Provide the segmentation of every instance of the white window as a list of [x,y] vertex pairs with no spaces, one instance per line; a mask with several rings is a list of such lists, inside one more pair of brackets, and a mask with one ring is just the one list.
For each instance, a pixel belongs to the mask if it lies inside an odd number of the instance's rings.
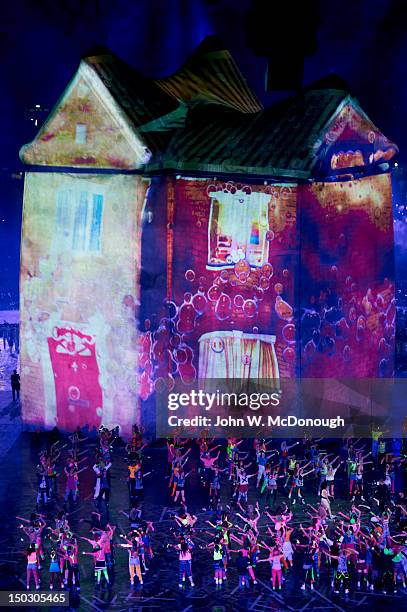
[[208,233],[208,269],[233,266],[240,259],[245,258],[252,267],[259,267],[268,261],[268,242],[266,237],[268,229],[268,204],[270,200],[270,194],[255,192],[248,194],[242,191],[237,191],[233,194],[220,191],[208,194],[211,198],[211,209]]
[[57,193],[56,220],[56,249],[61,250],[71,250],[77,253],[96,252],[101,251],[101,237],[104,203],[104,196],[101,190],[89,184],[85,189],[81,185],[59,189]]
[[87,140],[87,125],[85,124],[77,123],[76,126],[75,140],[77,144],[86,144]]

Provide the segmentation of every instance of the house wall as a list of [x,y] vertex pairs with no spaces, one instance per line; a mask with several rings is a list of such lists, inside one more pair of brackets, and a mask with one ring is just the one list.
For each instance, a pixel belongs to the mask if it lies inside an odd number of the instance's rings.
[[28,172],[26,176],[24,196],[21,266],[21,358],[23,418],[27,424],[72,430],[75,426],[87,423],[91,426],[120,424],[128,432],[138,415],[136,378],[137,350],[137,331],[135,323],[139,301],[140,221],[147,183],[134,176]]
[[394,249],[391,180],[388,173],[353,180],[351,174],[346,180],[331,182],[318,182],[301,186],[300,194],[301,222],[300,317],[301,354],[300,372],[303,377],[350,378],[392,376],[394,367],[395,302],[394,281]]
[[[174,183],[174,241],[172,297],[178,306],[186,302],[185,294],[192,293],[192,301],[201,287],[207,299],[207,311],[196,319],[196,325],[191,335],[191,343],[196,342],[200,336],[208,332],[237,330],[250,334],[269,334],[277,336],[275,346],[279,364],[279,375],[284,378],[294,375],[295,329],[287,326],[293,325],[293,311],[295,307],[295,280],[298,261],[298,239],[296,221],[296,186],[283,184],[268,186],[261,184],[241,185],[232,182],[179,180]],[[258,194],[264,198],[267,213],[266,242],[268,253],[264,258],[264,265],[247,269],[238,262],[229,267],[218,269],[208,269],[208,227],[213,194],[228,191],[228,197],[223,203],[227,207],[237,200],[234,230],[242,230],[243,221],[238,212],[248,204],[239,202],[245,190],[251,191],[250,199]],[[220,297],[218,301],[211,301],[209,291],[214,285],[220,288],[217,293],[229,296],[232,308],[228,310],[229,300]],[[292,343],[284,340],[283,328]],[[192,281],[188,271],[192,271],[194,276]],[[217,309],[224,302],[224,308]]]
[[[153,394],[155,389],[172,388],[177,377],[186,385],[197,384],[199,378],[216,376],[221,379],[244,376],[262,379],[270,376],[270,368],[258,369],[257,357],[252,352],[251,340],[257,338],[267,350],[267,344],[272,338],[278,365],[274,371],[275,378],[294,377],[296,369],[296,329],[294,317],[296,309],[296,282],[299,259],[297,225],[297,188],[295,184],[266,185],[262,183],[250,185],[193,178],[157,178],[152,181],[145,209],[152,212],[151,222],[144,220],[142,244],[139,385],[145,419],[151,422],[154,412]],[[245,222],[249,240],[261,242],[264,232],[266,248],[262,265],[250,267],[244,259],[216,267],[211,264],[211,210],[214,200],[223,201],[230,211],[231,233],[224,222],[223,234],[240,233]],[[211,334],[210,339],[216,370],[203,369],[202,354],[205,334]],[[263,212],[259,229],[249,216],[241,215],[249,206],[253,197]],[[233,351],[234,366],[226,371],[225,360],[230,362]],[[236,339],[235,347],[230,346],[239,332],[244,332],[243,340]],[[239,349],[242,353],[236,363],[236,353]]]
[[[256,340],[266,355],[269,341],[273,344],[275,360],[273,374],[280,379],[302,377],[371,377],[391,375],[393,369],[394,329],[393,243],[390,176],[386,174],[348,181],[301,185],[289,184],[241,184],[194,178],[154,177],[146,194],[147,183],[136,176],[54,173],[27,173],[25,186],[21,273],[21,360],[24,421],[34,425],[70,429],[87,421],[90,426],[121,424],[125,434],[138,417],[152,431],[155,423],[154,390],[172,389],[176,378],[190,386],[205,377],[229,378],[270,376],[270,369],[259,367],[259,356],[252,350]],[[232,253],[237,261],[213,261],[214,243],[223,258],[229,234],[242,237],[242,227],[247,227],[245,249],[266,237],[261,263],[247,267],[246,259],[253,253]],[[99,248],[91,247],[93,208],[104,197]],[[85,234],[74,230],[83,220],[83,193],[88,193],[88,218]],[[253,201],[259,208],[259,228],[253,221]],[[219,205],[231,212],[222,218]],[[232,370],[226,363],[232,355],[234,362]],[[213,222],[215,208],[219,225]]]
[[[250,341],[245,342],[238,360],[249,361],[242,366],[236,363],[236,352],[231,349],[232,338],[242,332],[246,338],[273,338],[279,379],[306,378],[354,378],[391,376],[394,365],[394,329],[393,240],[390,175],[384,174],[360,179],[301,185],[243,185],[198,179],[154,178],[147,199],[146,209],[151,211],[150,223],[145,222],[143,229],[140,332],[139,386],[145,422],[154,423],[154,390],[172,389],[176,381],[198,386],[204,376],[217,378],[250,377],[255,358],[250,352]],[[267,198],[268,253],[264,266],[248,268],[240,262],[216,269],[210,266],[211,209],[217,193],[228,194],[224,202],[233,208],[233,196],[237,197],[247,190]],[[216,355],[203,367],[201,353],[209,347]],[[242,221],[237,208],[234,214],[237,229]],[[269,272],[269,264],[273,269],[269,278],[261,270]],[[225,363],[234,361],[228,372]],[[210,333],[208,346],[203,339]]]

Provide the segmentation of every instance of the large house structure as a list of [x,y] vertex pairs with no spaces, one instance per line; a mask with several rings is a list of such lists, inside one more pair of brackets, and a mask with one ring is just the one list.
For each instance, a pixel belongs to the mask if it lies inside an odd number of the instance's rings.
[[392,201],[389,161],[398,150],[377,128],[337,78],[324,79],[295,96],[264,108],[245,80],[229,52],[209,38],[174,75],[161,79],[145,78],[111,54],[85,57],[34,141],[21,148],[21,159],[26,164],[21,261],[21,367],[23,412],[26,423],[71,430],[78,425],[120,424],[126,434],[137,419],[152,426],[154,393],[158,388],[171,388],[178,377],[186,386],[208,378],[261,380],[300,377],[372,377],[393,375],[395,322]]

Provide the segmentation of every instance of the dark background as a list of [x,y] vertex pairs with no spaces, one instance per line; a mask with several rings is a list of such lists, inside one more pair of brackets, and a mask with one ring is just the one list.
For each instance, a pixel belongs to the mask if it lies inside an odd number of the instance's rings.
[[[302,0],[288,2],[279,0],[19,0],[3,4],[0,26],[0,51],[2,90],[0,105],[2,123],[0,155],[0,308],[18,307],[19,244],[23,183],[22,166],[17,155],[21,145],[32,139],[40,125],[63,91],[78,65],[81,56],[97,45],[104,45],[143,73],[154,76],[166,75],[175,70],[207,35],[216,34],[221,37],[238,62],[249,83],[266,105],[330,73],[336,73],[346,81],[363,108],[385,135],[399,145],[400,151],[395,169],[396,237],[400,272],[404,268],[407,226],[405,222],[404,203],[407,199],[404,167],[407,163],[407,88],[406,77],[407,39],[407,3],[403,0]],[[34,110],[37,103],[42,110]]]

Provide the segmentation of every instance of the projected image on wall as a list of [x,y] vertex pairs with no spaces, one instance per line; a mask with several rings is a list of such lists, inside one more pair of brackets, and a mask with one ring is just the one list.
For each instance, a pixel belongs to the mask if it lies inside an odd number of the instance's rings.
[[260,266],[268,260],[268,243],[266,237],[268,229],[268,207],[269,195],[262,193],[247,193],[232,187],[230,192],[218,192],[210,193],[211,200],[211,208],[209,224],[209,247],[208,268],[235,264],[241,260],[246,260],[249,266]]
[[68,174],[31,173],[26,180],[23,227],[24,235],[21,272],[22,312],[21,322],[22,344],[21,356],[22,372],[25,382],[22,391],[24,418],[29,422],[69,430],[85,425],[92,429],[101,425],[120,426],[123,432],[131,430],[131,423],[137,418],[137,391],[136,387],[137,343],[136,325],[138,288],[137,283],[137,241],[145,190],[133,177],[107,176],[96,178],[92,175],[73,176]]
[[263,108],[227,50],[211,53],[204,46],[194,58],[194,63],[163,79],[143,78],[111,54],[86,57],[34,141],[21,149],[21,159],[33,169],[26,174],[21,263],[21,371],[24,420],[29,424],[68,429],[80,426],[118,425],[128,432],[137,420],[154,429],[156,391],[172,389],[177,381],[190,387],[217,375],[229,379],[257,380],[262,377],[283,380],[298,377],[388,377],[393,375],[395,324],[392,199],[388,162],[398,150],[379,130],[347,91],[318,84],[270,109]]

